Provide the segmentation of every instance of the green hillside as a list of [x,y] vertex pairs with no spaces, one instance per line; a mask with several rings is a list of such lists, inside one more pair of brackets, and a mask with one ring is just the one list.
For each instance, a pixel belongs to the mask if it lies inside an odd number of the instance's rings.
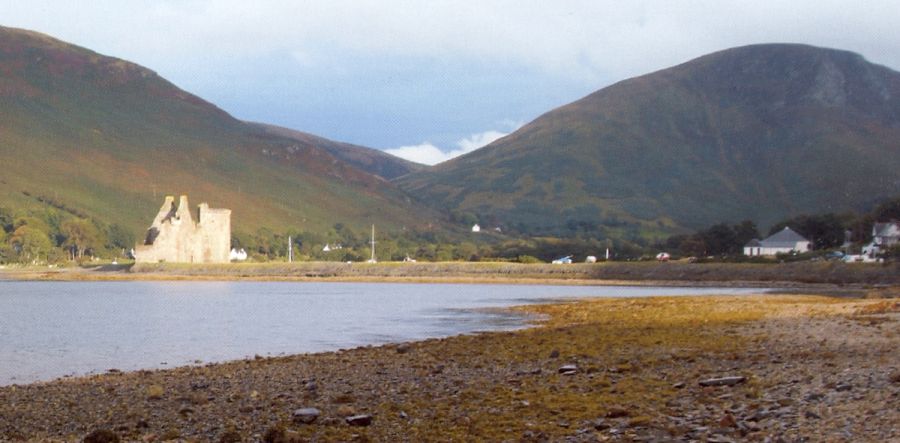
[[360,229],[374,222],[386,231],[417,227],[432,222],[430,212],[415,205],[393,184],[335,157],[319,145],[328,141],[319,138],[303,143],[237,120],[205,101],[178,88],[148,69],[31,32],[0,26],[0,207],[24,208],[50,205],[71,210],[104,222],[121,224],[140,236],[152,220],[166,194],[188,194],[193,205],[206,200],[211,206],[232,208],[234,230],[249,233],[261,227],[324,230],[339,222]]
[[312,134],[267,124],[254,124],[268,133],[288,138],[302,145],[311,145],[324,149],[337,158],[346,162],[359,169],[389,180],[414,172],[428,170],[428,166],[403,159],[379,150],[350,144],[332,141]]
[[714,53],[666,70],[623,81],[548,113],[493,144],[425,171],[401,177],[397,183],[422,201],[461,212],[475,213],[482,220],[531,232],[558,232],[580,226],[630,227],[645,233],[702,227],[718,221],[756,220],[761,226],[797,213],[818,213],[863,208],[880,199],[900,193],[900,74],[849,52],[798,45],[775,44],[742,47]]

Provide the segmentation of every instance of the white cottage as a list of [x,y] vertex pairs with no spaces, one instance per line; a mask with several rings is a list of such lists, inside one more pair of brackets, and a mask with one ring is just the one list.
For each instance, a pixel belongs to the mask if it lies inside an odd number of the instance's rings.
[[900,242],[900,223],[896,222],[880,222],[874,223],[872,233],[873,237],[873,241],[862,248],[862,261],[873,261],[885,250]]
[[888,248],[896,244],[900,243],[900,222],[886,222],[884,223],[875,223],[873,226],[873,243],[880,248]]
[[781,253],[790,253],[795,252],[800,253],[809,251],[810,247],[810,242],[799,234],[786,226],[784,229],[770,236],[763,240],[753,239],[744,246],[744,254],[750,256],[772,256]]

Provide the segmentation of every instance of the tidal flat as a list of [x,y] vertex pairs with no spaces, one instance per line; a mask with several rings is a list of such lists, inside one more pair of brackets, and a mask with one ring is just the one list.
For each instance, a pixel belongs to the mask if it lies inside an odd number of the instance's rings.
[[258,355],[274,356],[333,351],[344,348],[421,340],[476,332],[518,329],[528,326],[528,317],[501,308],[587,297],[623,297],[762,293],[761,289],[690,287],[465,284],[422,284],[338,282],[202,281],[0,281],[0,386],[51,380],[58,377],[101,373],[111,368],[122,370],[158,369],[195,364],[236,360]]
[[24,280],[107,281],[211,280],[389,282],[451,283],[563,284],[580,285],[647,285],[755,287],[795,287],[819,291],[837,287],[854,290],[878,287],[900,287],[900,263],[869,264],[822,261],[751,263],[706,263],[639,261],[564,264],[492,262],[349,263],[329,262],[194,264],[159,263],[153,264],[90,265],[82,267],[12,267],[0,272],[0,277]]
[[140,441],[631,441],[637,439],[731,441],[773,439],[831,441],[889,441],[899,439],[900,359],[895,351],[900,341],[900,304],[894,299],[853,299],[803,295],[720,296],[601,299],[517,308],[546,318],[533,328],[511,332],[494,332],[323,353],[246,360],[168,370],[107,373],[103,375],[0,388],[0,441],[80,441],[86,437]]

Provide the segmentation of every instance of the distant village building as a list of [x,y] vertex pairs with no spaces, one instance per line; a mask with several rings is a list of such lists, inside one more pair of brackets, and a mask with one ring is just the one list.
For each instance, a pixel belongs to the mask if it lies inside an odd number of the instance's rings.
[[471,229],[472,232],[479,232],[481,231],[481,227],[477,224],[474,224]]
[[754,238],[747,243],[744,247],[744,255],[751,256],[757,256],[761,255],[761,249],[762,245],[759,239]]
[[847,261],[862,261],[867,262],[872,261],[876,261],[881,253],[892,246],[900,243],[900,222],[879,222],[873,224],[872,237],[872,242],[863,246],[860,256],[850,256]]
[[744,246],[744,255],[751,256],[772,256],[778,254],[795,253],[801,253],[809,251],[810,247],[810,242],[799,234],[786,226],[784,229],[770,236],[763,240],[753,239]]
[[884,222],[882,223],[874,223],[873,228],[873,243],[881,249],[885,249],[897,244],[900,243],[900,222]]
[[248,254],[244,248],[236,249],[232,248],[229,254],[229,259],[232,261],[244,261],[248,258]]
[[842,251],[846,252],[852,247],[853,243],[852,239],[854,235],[853,231],[849,229],[844,231],[844,240],[840,247]]
[[230,219],[231,209],[210,209],[206,203],[200,204],[197,222],[193,220],[187,198],[184,194],[176,207],[173,196],[167,196],[151,226],[148,230],[143,244],[137,244],[133,252],[137,263],[171,262],[176,263],[228,263],[230,259],[231,243],[231,224]]

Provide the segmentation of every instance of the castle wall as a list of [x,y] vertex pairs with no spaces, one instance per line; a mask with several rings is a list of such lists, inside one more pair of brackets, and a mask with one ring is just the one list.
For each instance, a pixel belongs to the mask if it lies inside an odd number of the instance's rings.
[[227,209],[210,209],[206,203],[199,205],[198,221],[194,222],[186,196],[181,196],[178,206],[174,206],[174,198],[168,195],[149,229],[143,243],[135,247],[135,261],[141,263],[171,262],[176,263],[229,263],[231,231],[230,217],[231,211]]
[[228,262],[231,248],[231,225],[230,221],[231,211],[227,209],[211,209],[205,204],[201,204],[199,209],[198,226],[198,235],[201,240],[200,244],[201,250],[199,254],[202,258],[203,262],[212,263]]

